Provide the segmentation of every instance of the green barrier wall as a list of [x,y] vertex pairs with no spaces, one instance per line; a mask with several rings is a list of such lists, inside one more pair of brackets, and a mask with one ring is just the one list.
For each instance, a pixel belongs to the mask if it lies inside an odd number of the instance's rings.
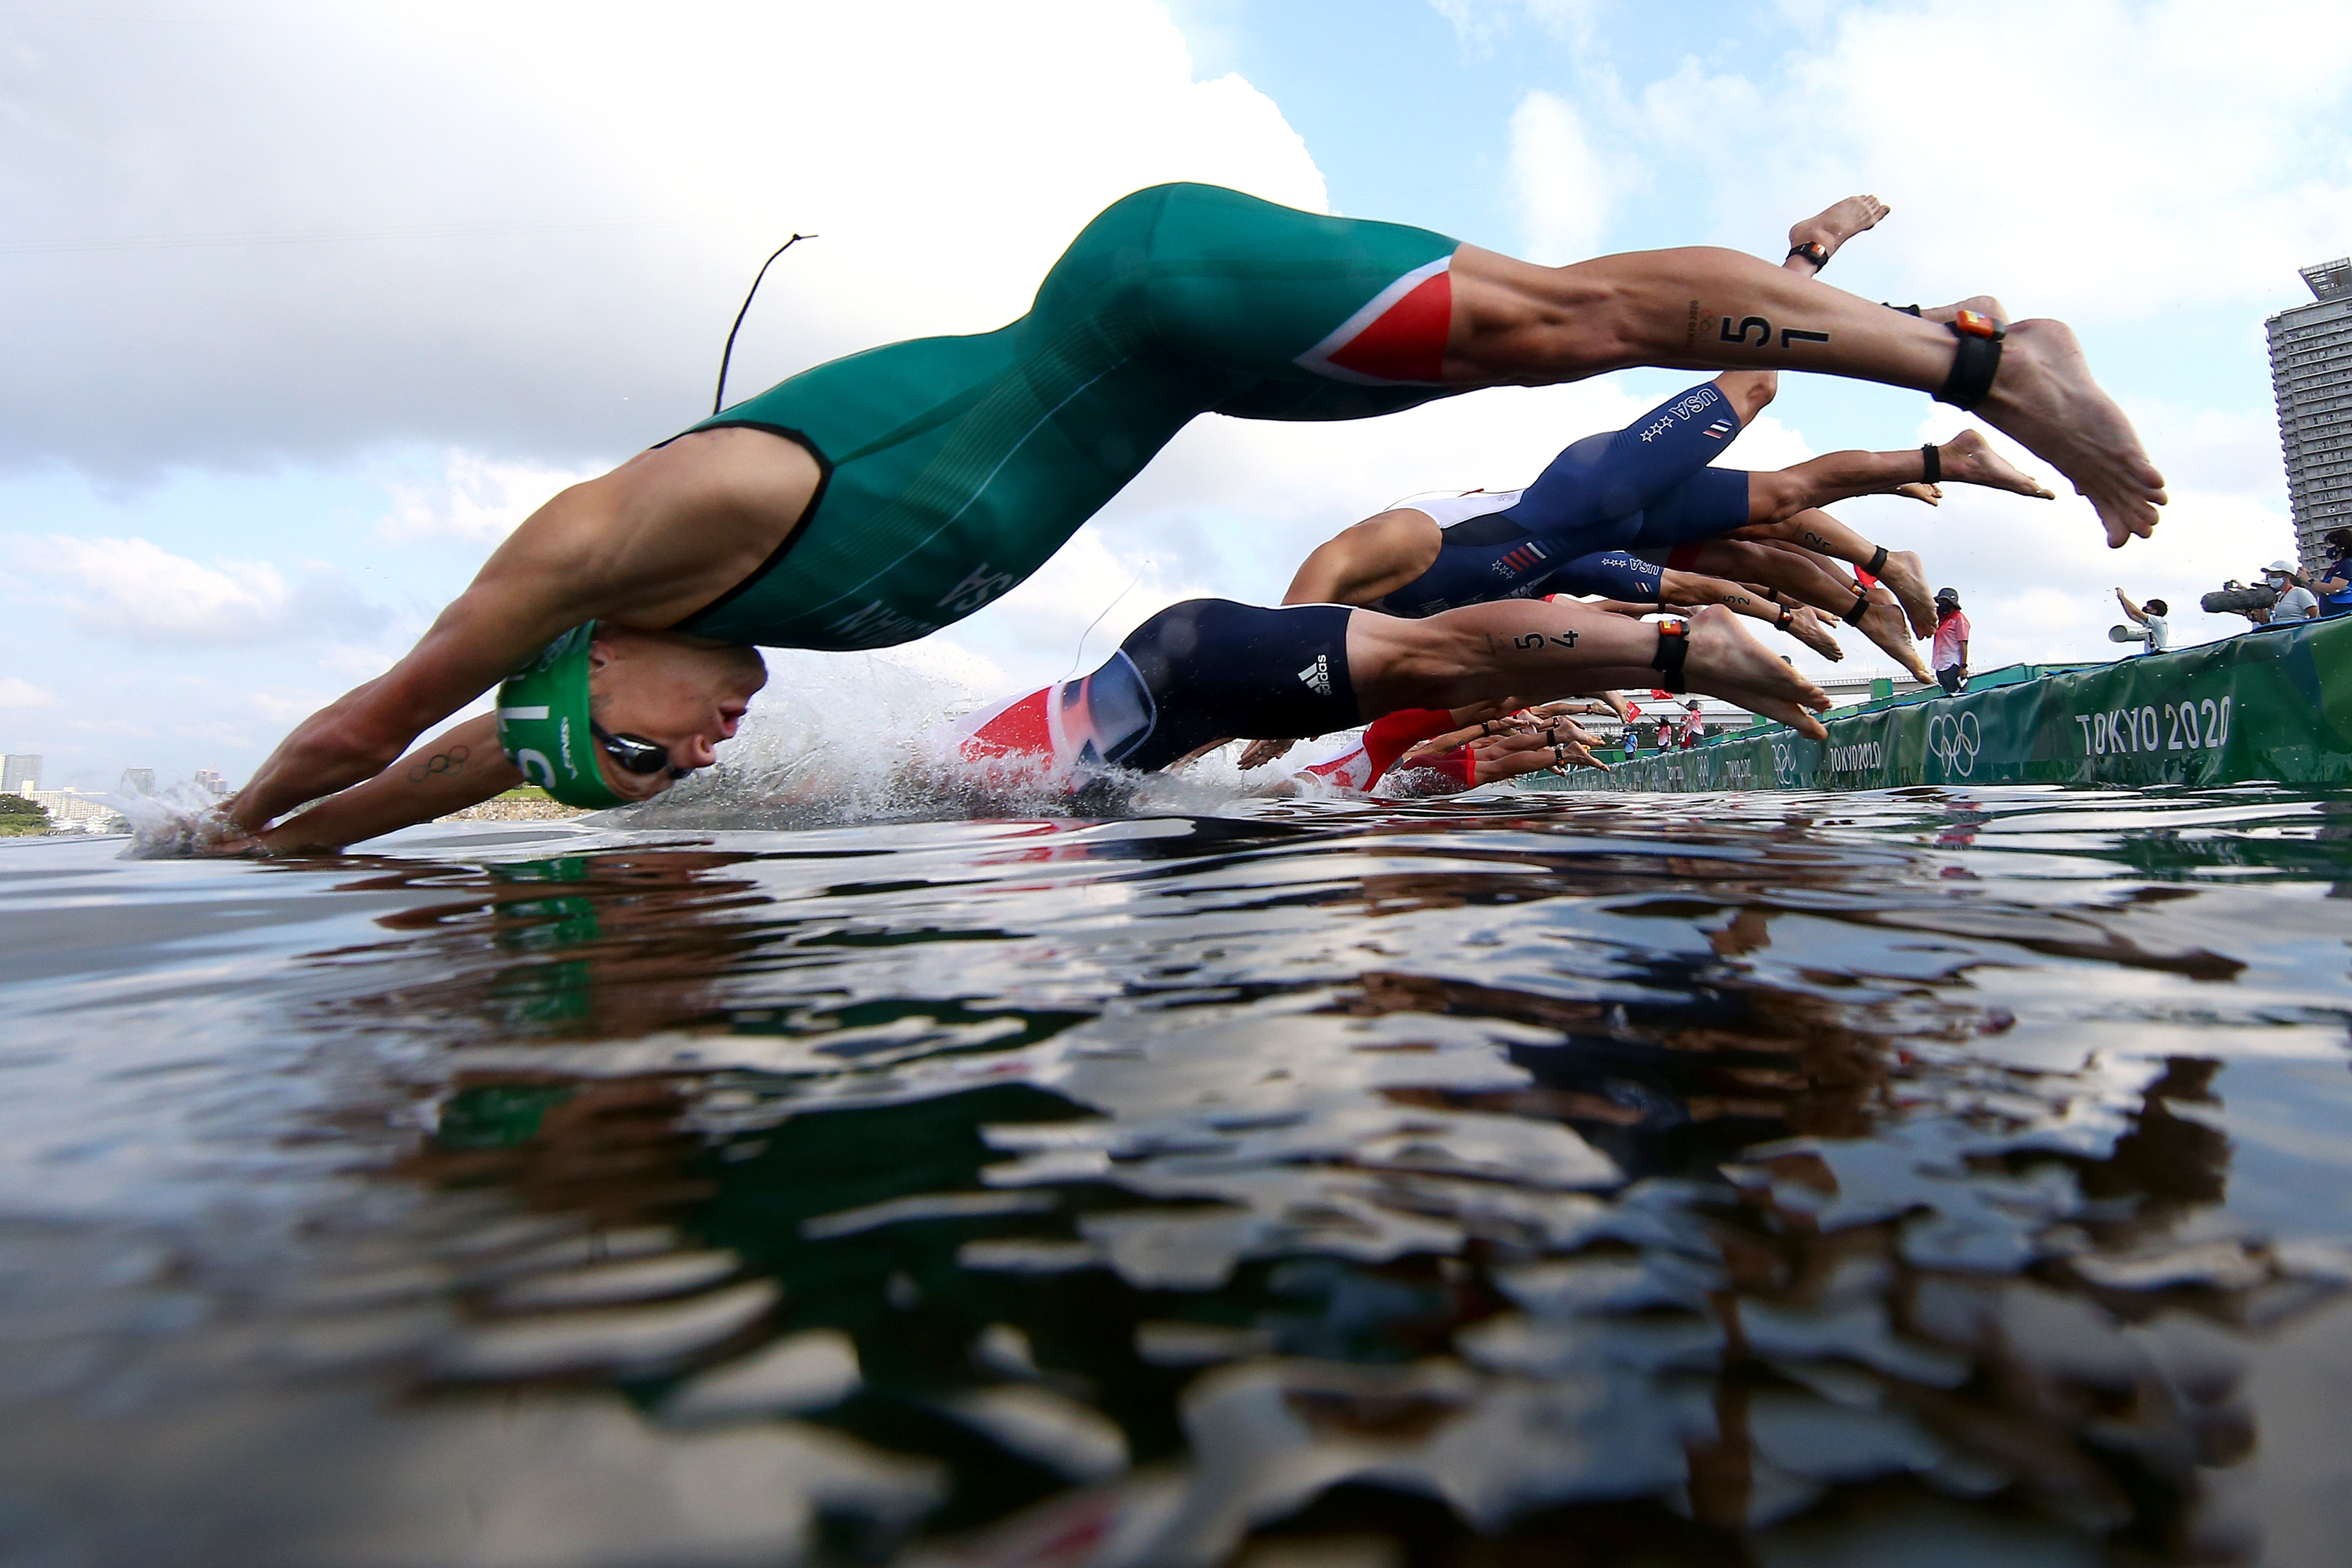
[[1769,789],[1828,790],[2014,782],[2214,784],[2258,781],[2318,784],[2352,780],[2352,616],[2252,632],[2196,647],[2065,671],[1950,698],[1913,696],[1825,714],[1827,743],[1811,742],[1781,726],[1724,733],[1689,750],[1644,756],[1612,768],[1525,777],[1522,788],[1662,792]]

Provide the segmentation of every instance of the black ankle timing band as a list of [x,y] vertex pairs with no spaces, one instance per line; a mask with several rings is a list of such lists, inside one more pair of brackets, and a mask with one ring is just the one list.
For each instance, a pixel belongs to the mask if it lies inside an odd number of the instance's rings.
[[1677,619],[1661,621],[1657,624],[1658,643],[1651,667],[1661,674],[1661,688],[1676,695],[1686,691],[1684,671],[1688,653],[1688,622]]
[[1846,624],[1859,628],[1871,605],[1871,601],[1866,589],[1857,587],[1857,595],[1853,605],[1843,615],[1842,618]]
[[2006,331],[2004,323],[1973,311],[1962,310],[1949,327],[1958,341],[1951,371],[1940,390],[1935,394],[1935,399],[1971,411],[1990,394],[1998,368]]
[[1883,544],[1876,547],[1873,558],[1864,569],[1873,579],[1883,576],[1889,552],[1886,547]]
[[1941,483],[1940,448],[1932,443],[1926,443],[1921,449],[1923,467],[1923,482],[1933,485]]

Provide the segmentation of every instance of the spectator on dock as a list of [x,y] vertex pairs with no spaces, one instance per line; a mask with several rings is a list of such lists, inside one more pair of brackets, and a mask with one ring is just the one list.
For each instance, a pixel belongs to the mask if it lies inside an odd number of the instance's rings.
[[1705,736],[1706,729],[1699,700],[1696,698],[1688,700],[1676,726],[1676,743],[1683,749],[1693,747]]
[[2120,605],[2128,618],[2147,630],[2143,652],[2149,654],[2167,651],[2169,646],[2168,604],[2161,598],[2151,598],[2144,605],[2136,605],[2120,587],[2114,590]]
[[2290,563],[2283,559],[2273,562],[2262,573],[2266,584],[2280,596],[2258,620],[2257,624],[2288,624],[2319,617],[2321,613],[2316,596]]
[[2338,527],[2323,535],[2322,543],[2326,554],[2322,565],[2305,581],[2316,595],[2322,617],[2330,617],[2352,612],[2352,528]]
[[1958,695],[1968,677],[1970,624],[1961,608],[1958,591],[1948,586],[1938,590],[1935,600],[1937,620],[1932,648],[1933,668],[1937,681],[1948,695]]

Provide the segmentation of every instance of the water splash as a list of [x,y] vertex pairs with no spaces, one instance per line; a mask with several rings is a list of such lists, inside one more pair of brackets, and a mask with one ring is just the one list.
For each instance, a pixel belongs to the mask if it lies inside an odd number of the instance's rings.
[[132,838],[123,854],[126,858],[176,858],[218,853],[245,836],[220,815],[223,799],[188,782],[176,782],[150,795],[110,795],[101,798],[121,815]]
[[[1243,773],[1234,763],[1236,747],[1202,758],[1180,773],[1139,775],[1115,769],[1078,783],[1013,763],[975,763],[959,754],[954,721],[1003,695],[958,673],[870,655],[857,659],[787,653],[770,653],[772,697],[753,711],[716,765],[643,805],[598,815],[594,826],[638,828],[792,830],[879,822],[947,821],[1009,817],[1119,817],[1166,813],[1213,815],[1264,795],[1281,768]],[[1333,794],[1310,781],[1302,795]]]

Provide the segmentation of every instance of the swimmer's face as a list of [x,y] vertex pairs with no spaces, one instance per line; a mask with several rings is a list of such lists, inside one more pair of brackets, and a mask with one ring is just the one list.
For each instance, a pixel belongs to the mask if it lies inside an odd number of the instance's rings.
[[592,708],[596,722],[611,734],[650,741],[667,750],[669,766],[648,773],[628,772],[601,745],[597,753],[606,784],[627,800],[644,800],[666,791],[675,780],[669,769],[690,771],[714,763],[717,745],[733,737],[752,697],[766,684],[767,670],[756,649],[740,645],[712,646],[676,635],[601,626],[590,653]]

